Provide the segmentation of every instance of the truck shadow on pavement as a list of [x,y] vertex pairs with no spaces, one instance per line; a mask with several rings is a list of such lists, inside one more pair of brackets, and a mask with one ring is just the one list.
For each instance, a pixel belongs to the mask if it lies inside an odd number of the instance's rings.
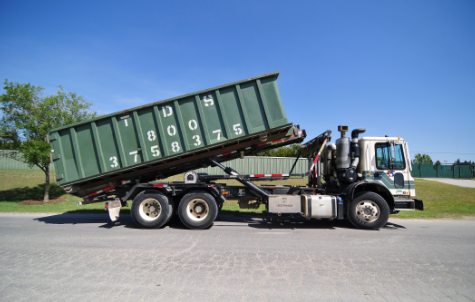
[[[242,213],[235,211],[221,211],[214,225],[217,226],[221,222],[226,222],[247,223],[247,226],[258,229],[343,229],[355,229],[347,220],[306,220],[299,216],[291,217],[283,217],[276,215],[253,213]],[[382,228],[387,229],[405,229],[405,227],[394,223],[389,222]],[[226,226],[230,226],[229,224],[225,224]],[[371,232],[375,230],[367,230]]]
[[[73,225],[78,224],[101,223],[107,222],[106,224],[113,226],[114,224],[110,222],[107,213],[91,213],[79,212],[73,211],[75,212],[67,212],[60,214],[54,214],[47,216],[36,218],[33,220],[49,224],[69,224]],[[125,215],[120,218],[121,224],[134,224],[129,217],[129,215]]]
[[61,225],[68,224],[72,225],[81,224],[102,224],[97,227],[102,228],[111,228],[120,226],[130,228],[137,228],[130,216],[128,212],[123,214],[117,222],[111,222],[107,213],[91,212],[84,212],[72,211],[59,214],[54,214],[47,216],[36,218],[33,220],[49,224],[56,224]]
[[[355,228],[350,223],[344,220],[328,221],[330,220],[309,221],[299,218],[288,217],[284,218],[280,216],[255,213],[242,213],[231,211],[221,211],[214,223],[213,227],[249,227],[257,229],[351,229]],[[74,211],[60,214],[54,214],[47,216],[36,218],[33,220],[49,224],[102,224],[97,227],[109,229],[116,227],[121,227],[139,229],[132,220],[129,213],[124,213],[117,222],[110,222],[109,218],[107,213],[87,213]],[[176,216],[164,227],[187,230],[182,224]],[[405,227],[394,223],[388,222],[383,229],[405,229]]]
[[[217,219],[214,224],[214,226],[244,226],[259,229],[302,229],[306,228],[313,229],[324,229],[347,228],[351,227],[350,225],[340,221],[307,221],[299,217],[283,217],[275,215],[254,213],[242,213],[231,211],[221,211]],[[231,222],[237,224],[228,224]]]

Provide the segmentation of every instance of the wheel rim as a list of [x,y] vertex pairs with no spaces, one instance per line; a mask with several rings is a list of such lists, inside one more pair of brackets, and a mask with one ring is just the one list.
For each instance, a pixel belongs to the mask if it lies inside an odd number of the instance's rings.
[[187,215],[191,220],[196,221],[201,221],[205,219],[206,219],[209,213],[209,208],[208,204],[205,200],[201,199],[192,199],[187,205]]
[[161,214],[162,210],[162,208],[158,200],[151,198],[147,198],[142,201],[139,208],[139,213],[141,217],[145,220],[149,221],[153,221],[159,218]]
[[370,223],[376,221],[380,216],[380,208],[375,202],[368,200],[365,201],[361,201],[357,204],[356,209],[356,216],[360,219]]

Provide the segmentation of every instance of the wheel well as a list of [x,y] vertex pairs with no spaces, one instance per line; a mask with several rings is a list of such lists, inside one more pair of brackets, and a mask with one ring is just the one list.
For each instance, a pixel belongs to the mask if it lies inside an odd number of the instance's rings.
[[366,192],[373,192],[378,194],[385,199],[388,204],[390,208],[390,211],[393,212],[395,205],[393,196],[387,188],[381,185],[372,183],[366,183],[358,185],[353,189],[353,191],[351,195],[351,200]]

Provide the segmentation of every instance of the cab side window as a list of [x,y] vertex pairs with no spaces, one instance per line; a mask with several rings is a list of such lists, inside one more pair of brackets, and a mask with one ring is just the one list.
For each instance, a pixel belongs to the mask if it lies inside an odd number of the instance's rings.
[[406,166],[405,161],[403,149],[401,144],[394,144],[394,145],[387,143],[375,143],[376,165],[377,169],[382,170],[404,170]]

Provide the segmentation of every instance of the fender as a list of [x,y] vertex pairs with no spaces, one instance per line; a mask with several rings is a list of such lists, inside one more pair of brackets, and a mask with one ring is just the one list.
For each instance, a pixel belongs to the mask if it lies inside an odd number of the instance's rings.
[[346,197],[348,202],[352,201],[355,197],[359,195],[360,192],[372,192],[376,193],[380,195],[385,199],[389,206],[392,214],[395,207],[394,197],[393,196],[387,187],[376,181],[359,181],[351,184],[345,189],[344,194]]

